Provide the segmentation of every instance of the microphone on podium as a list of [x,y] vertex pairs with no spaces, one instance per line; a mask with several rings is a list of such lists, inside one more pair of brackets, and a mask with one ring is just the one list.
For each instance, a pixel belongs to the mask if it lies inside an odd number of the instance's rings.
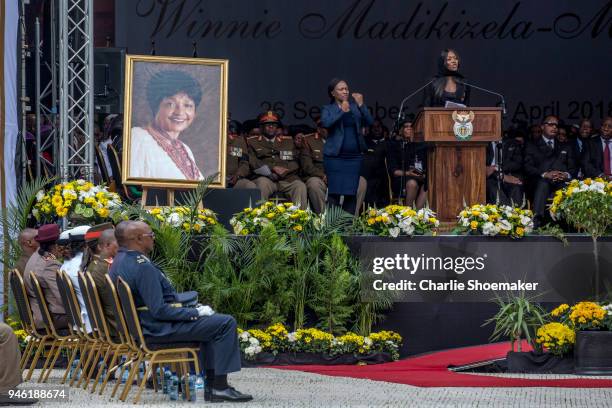
[[484,92],[487,93],[500,97],[501,101],[502,112],[504,116],[505,116],[507,112],[506,109],[506,104],[505,99],[503,95],[497,92],[480,87],[466,82],[462,80],[456,79],[456,82]]
[[401,102],[399,111],[396,123],[396,131],[399,132],[399,126],[400,122],[404,117],[403,111],[405,103],[428,86],[436,79],[432,78],[431,80],[404,98]]

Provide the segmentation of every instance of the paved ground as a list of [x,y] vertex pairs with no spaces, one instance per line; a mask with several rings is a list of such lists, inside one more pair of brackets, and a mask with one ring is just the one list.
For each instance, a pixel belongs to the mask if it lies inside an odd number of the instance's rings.
[[[249,368],[229,377],[231,383],[239,390],[254,394],[255,400],[251,403],[237,405],[247,407],[314,407],[318,408],[337,407],[482,407],[490,408],[507,407],[548,407],[552,408],[569,407],[587,407],[591,408],[612,406],[612,389],[523,388],[420,388],[406,385],[347,378],[331,377],[314,374],[290,371],[260,368]],[[61,403],[63,407],[126,407],[122,402],[109,399],[112,387],[108,387],[103,396],[93,395],[86,391],[70,388],[70,401]],[[187,406],[191,403],[177,402],[171,403],[166,395],[155,393],[151,390],[144,390],[139,406]],[[45,387],[57,387],[63,371],[55,370]],[[575,376],[537,376],[535,378],[575,378]],[[217,407],[236,407],[236,404],[205,404]],[[61,406],[55,402],[44,402],[38,406]],[[197,406],[204,404],[202,394],[198,394]],[[34,383],[26,383],[26,387],[39,386]],[[130,398],[128,406],[133,406]]]

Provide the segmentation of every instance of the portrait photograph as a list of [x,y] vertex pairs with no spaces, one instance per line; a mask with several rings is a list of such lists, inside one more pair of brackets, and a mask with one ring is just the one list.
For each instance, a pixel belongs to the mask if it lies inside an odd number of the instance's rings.
[[210,187],[225,187],[225,139],[227,119],[227,87],[228,61],[212,59],[127,55],[125,77],[125,123],[123,137],[123,183],[154,187],[185,188],[194,187],[204,178],[219,173]]

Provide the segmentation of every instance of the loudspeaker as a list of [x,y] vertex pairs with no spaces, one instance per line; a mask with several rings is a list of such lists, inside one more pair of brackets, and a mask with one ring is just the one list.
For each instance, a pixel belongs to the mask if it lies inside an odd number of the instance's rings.
[[259,189],[237,189],[230,188],[226,189],[209,189],[206,193],[203,202],[204,207],[213,211],[217,214],[218,221],[226,227],[229,231],[233,231],[233,227],[228,223],[233,215],[241,211],[246,207],[253,206],[257,206],[261,200],[261,193]]
[[94,104],[95,112],[102,113],[123,113],[124,89],[125,56],[126,52],[125,48],[94,48]]

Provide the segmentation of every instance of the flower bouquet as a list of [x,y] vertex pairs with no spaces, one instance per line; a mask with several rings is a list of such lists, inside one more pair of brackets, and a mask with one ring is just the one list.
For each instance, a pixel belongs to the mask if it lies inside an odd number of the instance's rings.
[[80,179],[55,185],[47,191],[42,190],[37,193],[36,200],[32,213],[37,220],[41,221],[52,221],[53,218],[58,218],[66,217],[73,219],[85,220],[90,223],[98,223],[110,218],[115,211],[119,209],[121,202],[119,195],[108,191],[107,187],[102,185],[94,185],[93,183]]
[[192,231],[199,234],[203,234],[210,233],[214,226],[218,224],[217,216],[212,210],[206,209],[199,209],[194,213],[191,208],[183,206],[175,207],[157,207],[146,210],[152,217],[161,224],[169,225],[173,227],[179,227],[186,231]]
[[599,178],[592,179],[588,178],[583,180],[573,180],[564,188],[556,191],[549,210],[552,218],[556,220],[563,218],[570,224],[579,230],[585,231],[595,238],[604,234],[612,224],[612,183]]
[[310,210],[301,210],[298,206],[288,202],[280,204],[275,204],[271,202],[267,202],[258,207],[252,208],[245,208],[239,213],[235,214],[230,221],[236,235],[259,234],[266,225],[272,225],[279,231],[292,231],[301,233],[310,229],[319,229],[321,225],[321,217],[315,214]]
[[390,236],[395,238],[401,235],[423,235],[427,233],[431,233],[435,235],[439,222],[434,212],[427,208],[416,210],[411,207],[396,205],[390,205],[382,209],[370,208],[361,215],[358,222],[363,232],[375,234],[381,236]]
[[533,214],[531,210],[507,206],[500,206],[491,204],[483,205],[478,204],[466,208],[459,213],[456,231],[463,233],[467,233],[480,234],[488,236],[495,236],[500,235],[515,238],[521,238],[533,231]]

